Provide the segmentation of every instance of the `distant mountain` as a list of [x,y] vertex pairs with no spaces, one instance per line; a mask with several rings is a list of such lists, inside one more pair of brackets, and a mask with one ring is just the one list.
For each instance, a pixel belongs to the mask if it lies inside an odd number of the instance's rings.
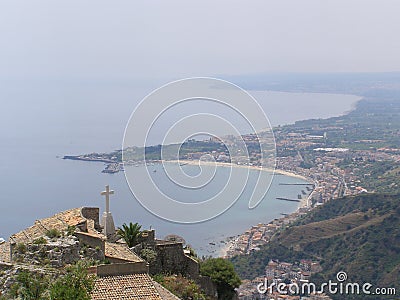
[[[394,287],[400,292],[400,195],[365,194],[356,196],[332,200],[311,212],[291,226],[276,234],[270,244],[261,248],[261,250],[250,255],[235,257],[231,259],[242,278],[252,278],[263,274],[265,266],[270,259],[279,259],[285,261],[293,262],[302,258],[310,258],[316,260],[320,260],[323,271],[313,276],[311,281],[315,283],[324,282],[330,279],[335,281],[336,275],[339,271],[345,271],[348,275],[348,282],[370,283],[375,287]],[[363,295],[360,299],[369,299]]]

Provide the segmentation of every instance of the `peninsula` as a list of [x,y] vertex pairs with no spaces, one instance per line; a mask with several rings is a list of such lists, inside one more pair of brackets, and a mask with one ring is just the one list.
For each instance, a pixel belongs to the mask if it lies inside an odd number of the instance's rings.
[[[293,124],[274,128],[277,159],[277,174],[294,174],[306,179],[311,185],[305,185],[303,193],[299,198],[290,200],[306,199],[296,212],[281,217],[266,224],[258,224],[228,242],[219,255],[229,258],[234,264],[242,279],[248,279],[238,290],[240,297],[257,297],[257,291],[253,288],[266,276],[272,280],[297,282],[308,280],[328,279],[335,275],[333,271],[339,271],[335,262],[337,258],[343,268],[348,270],[355,279],[364,267],[361,257],[352,262],[346,260],[348,251],[355,251],[364,245],[369,246],[362,251],[364,257],[373,257],[381,271],[377,277],[367,277],[375,284],[382,283],[395,284],[397,266],[385,260],[390,248],[398,255],[397,226],[398,202],[400,191],[400,183],[398,179],[400,168],[400,103],[396,97],[377,98],[364,97],[351,112],[339,117],[300,121]],[[265,169],[258,159],[259,148],[256,147],[259,135],[252,134],[241,137],[249,148],[249,159],[241,161],[232,161],[227,150],[221,142],[215,139],[201,141],[189,140],[182,145],[179,157],[180,164],[207,163],[202,157],[211,157],[219,165]],[[109,168],[109,164],[117,166],[122,170],[122,151],[118,150],[111,153],[95,153],[76,156],[72,159],[91,161],[102,161]],[[160,163],[160,145],[146,148],[146,163]],[[139,164],[137,148],[132,148],[129,152],[130,158],[124,162],[132,165]],[[338,252],[337,257],[330,250],[332,244],[338,246],[345,242],[348,250],[344,249]],[[383,239],[387,248],[376,247],[380,244],[379,239]],[[379,224],[386,233],[377,231],[374,224]],[[373,237],[373,241],[366,238],[365,234]],[[178,145],[167,145],[163,147],[175,147]],[[390,273],[385,273],[383,266]]]

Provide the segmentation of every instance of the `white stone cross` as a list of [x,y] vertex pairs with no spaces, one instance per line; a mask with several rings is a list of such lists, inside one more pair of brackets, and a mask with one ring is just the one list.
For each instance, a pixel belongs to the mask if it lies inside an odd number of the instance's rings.
[[109,185],[106,185],[106,190],[102,192],[101,191],[101,195],[105,195],[106,199],[106,211],[104,212],[108,213],[110,212],[109,205],[109,196],[115,193],[114,192],[113,190],[110,190]]

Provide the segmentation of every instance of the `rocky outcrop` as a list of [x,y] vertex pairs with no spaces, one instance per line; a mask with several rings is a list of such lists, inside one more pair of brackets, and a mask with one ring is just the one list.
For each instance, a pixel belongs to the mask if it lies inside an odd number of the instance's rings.
[[9,292],[13,284],[17,282],[18,275],[22,272],[28,272],[32,274],[36,275],[40,277],[45,276],[50,276],[50,278],[57,278],[57,273],[50,269],[36,266],[16,265],[7,264],[1,263],[0,266],[0,296],[5,295]]
[[84,244],[81,244],[75,236],[68,236],[55,239],[51,239],[44,237],[39,241],[28,244],[18,244],[13,248],[12,257],[12,261],[16,263],[22,263],[31,265],[48,266],[59,268],[69,264],[73,264],[84,258],[90,260],[99,261],[104,259],[104,254],[100,248],[93,248]]

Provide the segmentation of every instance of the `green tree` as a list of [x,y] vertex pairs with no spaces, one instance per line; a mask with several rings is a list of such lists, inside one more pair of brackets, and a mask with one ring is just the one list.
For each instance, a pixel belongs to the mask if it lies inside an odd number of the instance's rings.
[[94,287],[95,277],[94,275],[89,275],[87,271],[87,264],[78,262],[77,264],[68,268],[66,274],[58,278],[50,287],[50,299],[55,300],[91,300],[90,294]]
[[61,237],[61,235],[60,231],[56,230],[58,229],[53,228],[51,229],[46,231],[46,236],[48,236],[50,238],[57,238]]
[[205,276],[209,276],[212,280],[217,286],[218,296],[219,299],[232,299],[234,292],[235,288],[239,287],[241,281],[239,277],[235,271],[232,263],[224,259],[220,258],[211,258],[206,260],[200,264],[200,270],[201,274]]
[[181,275],[166,276],[159,274],[154,276],[154,280],[164,286],[164,287],[183,300],[205,300],[210,298],[205,295],[195,281],[186,278]]
[[132,247],[136,245],[138,243],[138,239],[140,235],[141,231],[141,227],[138,223],[134,223],[134,225],[131,221],[128,226],[125,222],[122,226],[122,229],[120,226],[118,229],[118,235],[122,238],[124,239],[128,246],[128,247]]
[[146,249],[148,248],[144,249],[143,249],[140,254],[140,257],[144,259],[150,264],[154,262],[156,260],[157,256],[157,252],[151,249]]
[[48,278],[43,275],[37,274],[32,273],[24,270],[19,273],[16,278],[16,283],[11,286],[10,294],[14,299],[17,298],[24,300],[36,300],[47,299],[44,294],[47,289],[48,285]]

